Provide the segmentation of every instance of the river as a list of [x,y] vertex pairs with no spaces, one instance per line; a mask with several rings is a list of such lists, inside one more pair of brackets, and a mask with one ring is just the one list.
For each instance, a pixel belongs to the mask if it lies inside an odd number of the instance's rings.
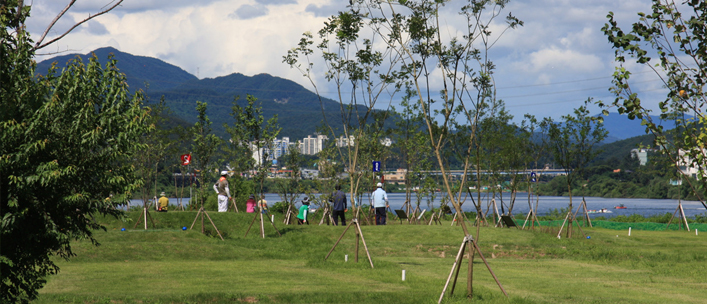
[[[605,208],[612,213],[590,213],[590,217],[614,217],[618,215],[630,215],[637,214],[645,216],[660,215],[667,213],[674,213],[678,205],[678,200],[664,199],[618,198],[586,197],[587,209],[598,210]],[[568,208],[569,197],[540,196],[538,206],[538,215],[545,215],[555,209]],[[707,215],[707,211],[699,201],[681,201],[686,217],[693,217],[697,215]],[[529,210],[527,193],[518,193],[512,214],[527,214]],[[405,201],[405,193],[390,193],[388,196],[391,209],[401,209]],[[437,195],[436,200],[429,206],[425,197],[420,204],[420,209],[438,208],[441,195]],[[275,193],[266,193],[266,199],[270,205],[281,200],[279,195]],[[465,211],[476,211],[471,200],[467,197],[461,208]],[[510,194],[504,193],[503,198],[504,208],[506,211],[510,200]],[[573,197],[574,212],[581,202],[582,197]],[[488,201],[482,194],[482,205],[484,212],[488,207]],[[130,206],[142,206],[142,200],[132,200]],[[177,206],[180,201],[176,198],[170,198],[170,205]],[[367,194],[363,197],[364,205],[369,204]],[[182,198],[182,204],[188,204],[190,198]],[[614,206],[624,205],[627,209],[614,209]],[[496,199],[498,209],[501,213],[500,200]],[[415,196],[413,196],[413,205],[416,205]],[[533,205],[537,197],[532,197]],[[347,194],[349,205],[351,201]]]

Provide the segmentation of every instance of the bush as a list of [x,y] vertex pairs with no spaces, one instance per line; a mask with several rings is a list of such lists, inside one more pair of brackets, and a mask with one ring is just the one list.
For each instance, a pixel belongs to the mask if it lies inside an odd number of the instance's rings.
[[277,202],[274,204],[269,208],[270,212],[274,213],[277,212],[283,214],[287,213],[288,205],[286,202]]

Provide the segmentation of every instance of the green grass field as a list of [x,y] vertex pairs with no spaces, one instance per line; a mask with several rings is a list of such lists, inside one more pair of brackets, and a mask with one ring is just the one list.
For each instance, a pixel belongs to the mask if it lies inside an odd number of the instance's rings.
[[[49,278],[35,303],[436,303],[439,297],[463,237],[462,229],[447,222],[442,225],[401,225],[391,218],[387,226],[362,226],[363,235],[370,251],[375,268],[371,269],[362,246],[359,252],[359,262],[355,263],[355,235],[353,229],[349,230],[327,261],[325,257],[345,228],[323,225],[285,226],[275,217],[281,238],[266,221],[266,238],[260,238],[258,220],[248,235],[243,237],[254,215],[209,212],[226,241],[219,240],[208,220],[205,220],[206,236],[200,233],[200,220],[192,230],[182,231],[181,227],[191,225],[197,212],[152,213],[157,229],[132,229],[134,222],[123,222],[111,219],[96,219],[108,229],[95,234],[101,245],[96,247],[87,241],[74,242],[73,248],[77,256],[68,261],[59,260],[60,273]],[[482,228],[478,244],[509,296],[503,296],[478,254],[473,265],[473,302],[510,303],[705,303],[707,299],[707,231],[699,235],[692,231],[633,231],[629,237],[626,230],[583,229],[590,239],[584,238],[575,227],[575,239],[558,239],[549,233],[505,228]],[[453,296],[445,295],[443,303],[466,303],[467,265],[465,261]],[[133,220],[138,219],[139,213],[128,213]],[[402,282],[402,270],[406,270],[406,280]]]

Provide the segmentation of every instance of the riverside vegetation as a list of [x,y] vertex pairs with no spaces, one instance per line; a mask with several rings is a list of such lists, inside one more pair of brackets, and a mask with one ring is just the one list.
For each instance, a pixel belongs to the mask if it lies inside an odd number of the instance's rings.
[[[436,303],[461,242],[462,231],[447,219],[440,225],[409,225],[390,218],[387,226],[363,226],[362,230],[376,268],[371,269],[361,248],[359,264],[354,262],[354,234],[346,235],[327,261],[322,260],[345,228],[322,225],[284,226],[276,219],[281,238],[267,225],[264,240],[255,232],[243,237],[254,215],[242,213],[210,213],[226,240],[220,241],[207,221],[205,236],[199,233],[199,222],[193,230],[181,231],[181,227],[190,225],[197,212],[152,213],[157,228],[130,230],[141,212],[127,212],[129,220],[125,222],[108,217],[95,219],[108,231],[95,233],[95,237],[101,245],[95,248],[89,241],[74,241],[72,247],[77,256],[68,261],[56,260],[62,272],[49,278],[35,303],[389,303]],[[707,256],[703,249],[705,235],[682,231],[643,231],[634,229],[630,237],[625,230],[583,228],[589,238],[560,239],[539,229],[533,231],[503,228],[482,228],[479,246],[510,297],[504,297],[480,259],[474,261],[474,302],[507,303],[702,303],[707,295]],[[458,288],[454,296],[444,298],[444,303],[468,303],[463,290]],[[466,278],[461,275],[457,286],[464,286]],[[402,270],[406,270],[406,281],[401,280]],[[696,226],[701,232],[707,225]]]

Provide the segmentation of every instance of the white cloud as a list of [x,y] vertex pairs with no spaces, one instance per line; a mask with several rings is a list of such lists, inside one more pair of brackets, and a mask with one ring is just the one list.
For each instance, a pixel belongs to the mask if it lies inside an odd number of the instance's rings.
[[[311,89],[309,82],[297,71],[282,63],[282,56],[297,44],[304,31],[317,32],[329,16],[345,9],[349,1],[335,0],[126,0],[119,8],[90,22],[42,52],[65,51],[86,53],[100,47],[111,46],[136,55],[157,57],[201,77],[217,77],[237,72],[249,75],[267,73],[295,81]],[[637,20],[636,12],[650,10],[651,0],[512,0],[490,29],[496,36],[505,30],[504,17],[510,12],[526,23],[524,27],[504,32],[489,55],[497,67],[495,79],[499,87],[498,96],[506,99],[513,116],[520,117],[526,112],[535,112],[539,115],[558,115],[566,114],[588,97],[606,98],[613,67],[613,51],[601,31],[609,11],[613,11],[622,26],[626,27]],[[34,0],[28,27],[36,39],[46,26],[69,1]],[[57,36],[75,23],[98,11],[112,1],[108,0],[79,1],[72,11],[56,25],[49,36]],[[466,26],[451,7],[462,2],[456,0],[442,10],[447,16],[442,20],[440,33],[448,38],[460,35]],[[334,97],[334,91],[323,77],[323,67],[317,62],[314,81],[328,97]]]

